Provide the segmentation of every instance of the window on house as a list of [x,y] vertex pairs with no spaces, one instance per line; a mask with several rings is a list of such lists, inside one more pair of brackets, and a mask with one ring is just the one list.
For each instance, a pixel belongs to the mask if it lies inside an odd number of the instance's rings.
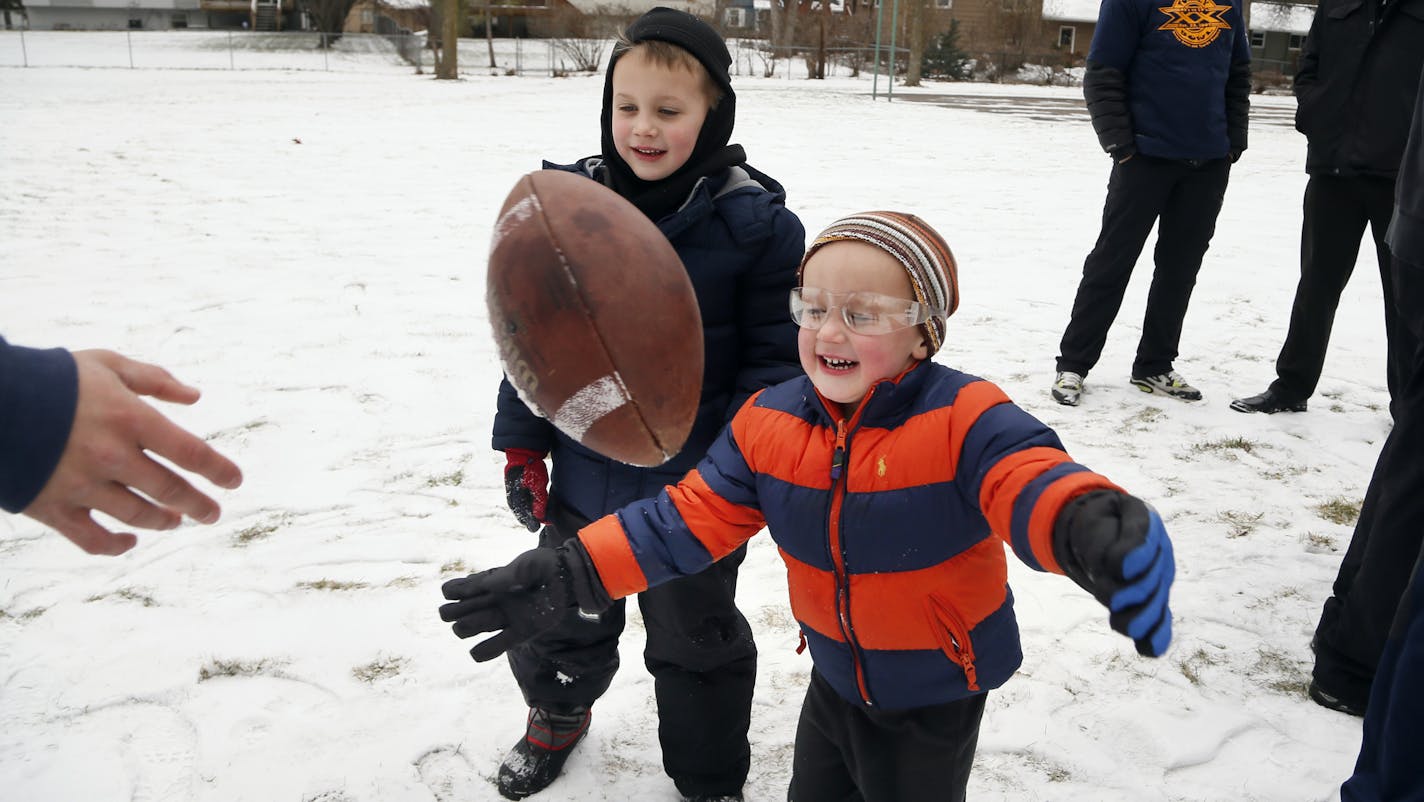
[[726,26],[730,28],[742,28],[746,26],[745,17],[745,9],[738,7],[730,7],[725,9],[725,16],[724,21]]
[[171,21],[172,28],[177,29],[186,29],[188,26],[188,20],[185,12],[176,12],[172,14]]
[[1291,51],[1299,51],[1304,43],[1305,36],[1300,34],[1292,34],[1289,36],[1288,49]]
[[1076,28],[1072,26],[1060,26],[1058,36],[1058,47],[1066,49],[1072,52],[1074,45]]
[[935,6],[940,9],[949,9],[953,8],[953,0],[935,0]]
[[1265,32],[1261,31],[1251,31],[1249,35],[1249,40],[1251,48],[1263,48],[1265,45]]
[[143,29],[142,19],[136,18],[130,18],[128,21],[128,29]]

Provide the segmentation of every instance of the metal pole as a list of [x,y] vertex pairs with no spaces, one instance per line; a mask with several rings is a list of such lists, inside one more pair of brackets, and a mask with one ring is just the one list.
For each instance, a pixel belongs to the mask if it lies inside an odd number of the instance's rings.
[[898,25],[898,6],[899,0],[893,0],[892,5],[892,21],[890,43],[890,66],[887,77],[887,102],[893,102],[893,92],[894,76],[896,60],[896,37]]
[[324,70],[329,71],[329,46],[327,42],[327,34],[323,31],[321,34],[322,50],[323,54]]
[[235,69],[233,35],[232,30],[228,30],[228,45],[230,61],[230,70],[235,70]]
[[128,48],[128,53],[130,64],[130,69],[134,68],[131,37],[131,31],[126,31],[126,37]]
[[878,98],[878,84],[881,50],[881,32],[883,20],[883,0],[879,0],[876,5],[877,11],[874,51],[874,71],[872,95],[872,99]]
[[24,29],[20,28],[20,38],[22,50],[22,54],[23,66],[27,68],[28,66],[27,51],[24,34]]

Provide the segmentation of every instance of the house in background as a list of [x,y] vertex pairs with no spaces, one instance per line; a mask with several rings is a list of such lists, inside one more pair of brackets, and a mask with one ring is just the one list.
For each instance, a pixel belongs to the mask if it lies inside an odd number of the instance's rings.
[[1289,76],[1294,74],[1302,48],[1316,9],[1314,5],[1300,5],[1257,1],[1251,4],[1250,11],[1249,33],[1254,72]]
[[1101,0],[1043,0],[1042,17],[1044,28],[1056,48],[1072,57],[1085,59],[1095,30]]
[[396,34],[427,30],[432,20],[429,0],[358,0],[348,14],[342,30],[346,33]]
[[290,27],[297,19],[293,14],[294,0],[25,0],[28,24],[32,30],[159,30],[193,28],[280,30]]
[[208,28],[206,15],[200,7],[200,0],[25,0],[29,28],[33,30],[159,30],[179,28]]

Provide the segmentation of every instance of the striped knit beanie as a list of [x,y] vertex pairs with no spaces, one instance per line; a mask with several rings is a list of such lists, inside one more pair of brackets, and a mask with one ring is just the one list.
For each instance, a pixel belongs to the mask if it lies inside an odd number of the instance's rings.
[[835,221],[814,239],[803,258],[796,278],[799,285],[807,262],[820,247],[832,242],[852,240],[864,242],[885,251],[905,267],[917,302],[939,311],[921,326],[931,357],[944,342],[946,318],[956,310],[959,303],[956,263],[948,245],[941,235],[920,218],[912,214],[887,211],[871,211],[848,216]]

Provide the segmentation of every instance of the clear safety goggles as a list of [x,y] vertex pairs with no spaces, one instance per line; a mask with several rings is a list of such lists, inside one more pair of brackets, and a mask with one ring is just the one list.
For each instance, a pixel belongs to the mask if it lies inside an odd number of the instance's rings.
[[790,310],[793,321],[800,327],[811,330],[820,330],[834,309],[839,309],[845,326],[854,333],[864,335],[881,335],[922,324],[934,317],[945,317],[945,312],[921,303],[871,292],[833,292],[813,287],[796,287],[790,293]]

